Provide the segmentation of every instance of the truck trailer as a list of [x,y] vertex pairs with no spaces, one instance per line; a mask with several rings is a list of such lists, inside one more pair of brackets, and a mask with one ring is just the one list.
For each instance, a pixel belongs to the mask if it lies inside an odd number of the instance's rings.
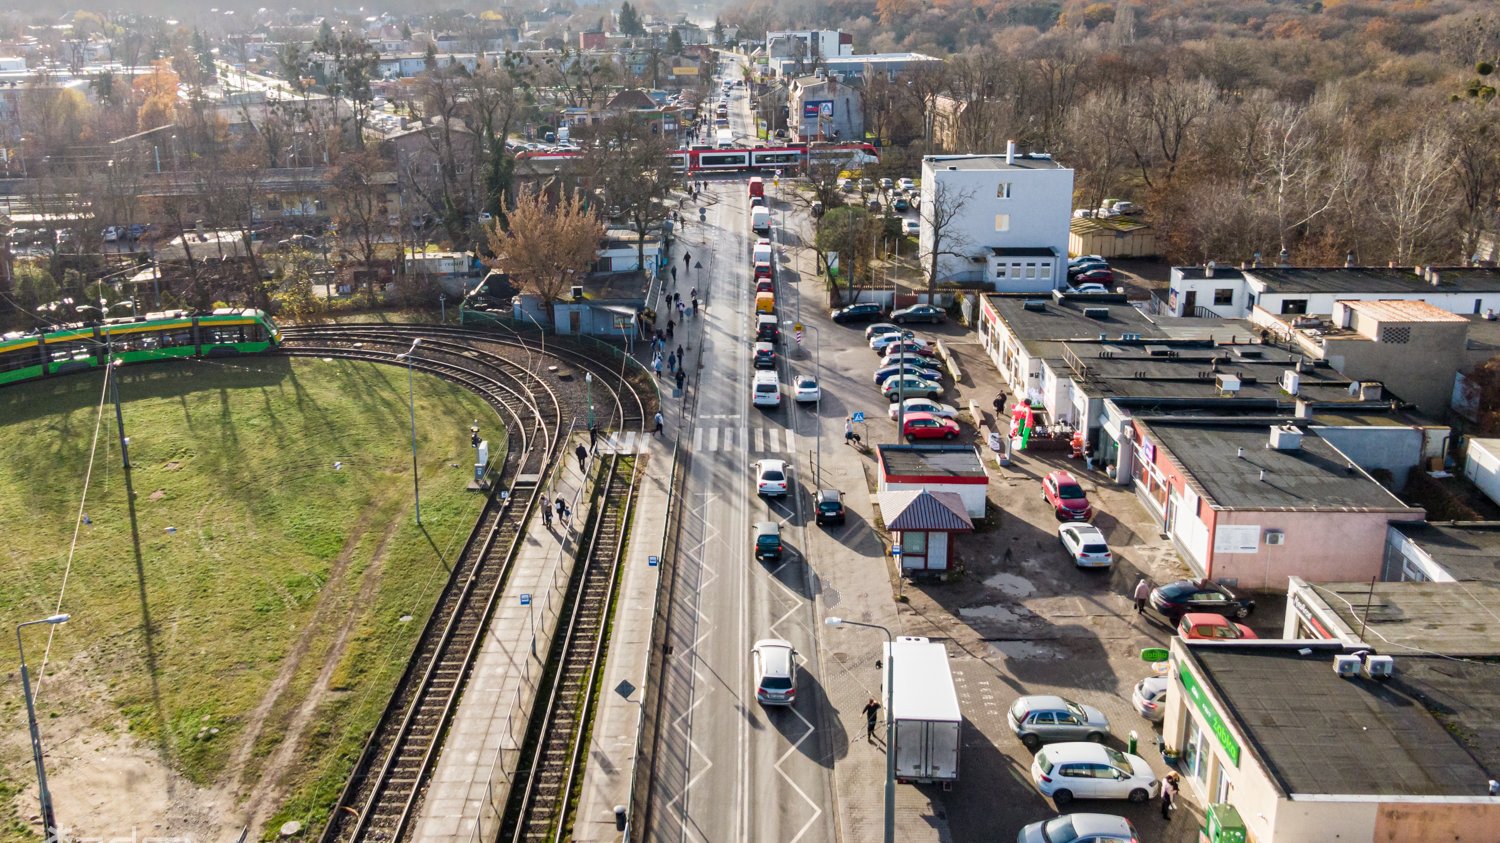
[[886,655],[892,676],[884,690],[887,717],[892,720],[894,746],[887,749],[894,754],[896,780],[903,783],[941,783],[946,790],[958,779],[962,721],[957,694],[950,671],[946,647],[923,637],[903,636],[886,645]]

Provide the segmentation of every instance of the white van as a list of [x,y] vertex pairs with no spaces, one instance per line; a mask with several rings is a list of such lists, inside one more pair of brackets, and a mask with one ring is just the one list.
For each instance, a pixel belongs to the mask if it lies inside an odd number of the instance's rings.
[[772,259],[772,246],[768,240],[760,240],[753,246],[752,257],[752,266],[759,263],[770,263]]
[[759,370],[754,374],[752,399],[753,405],[774,407],[779,406],[781,397],[779,379],[775,371]]
[[768,235],[771,227],[771,218],[769,209],[763,206],[751,207],[750,215],[751,227],[754,232]]

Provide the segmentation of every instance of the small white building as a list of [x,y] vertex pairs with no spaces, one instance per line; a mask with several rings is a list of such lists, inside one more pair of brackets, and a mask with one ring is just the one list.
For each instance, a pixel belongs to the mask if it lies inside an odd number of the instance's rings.
[[853,34],[833,30],[798,30],[794,31],[774,31],[766,33],[765,48],[769,70],[778,76],[793,75],[810,70],[816,65],[829,58],[853,55]]
[[[923,158],[919,246],[924,263],[934,251],[938,252],[937,281],[971,282],[982,281],[995,292],[1047,292],[1065,285],[1074,172],[1042,153],[1018,154],[1011,142],[1005,154],[929,156]],[[950,216],[938,238],[933,224]]]
[[1500,269],[1481,267],[1269,267],[1232,268],[1210,264],[1202,267],[1175,267],[1171,270],[1165,315],[1187,317],[1254,318],[1257,309],[1268,316],[1331,315],[1336,301],[1357,300],[1421,301],[1455,314],[1481,314],[1488,310],[1500,311]]
[[1490,438],[1473,438],[1469,440],[1464,469],[1464,475],[1491,499],[1500,504],[1500,439]]

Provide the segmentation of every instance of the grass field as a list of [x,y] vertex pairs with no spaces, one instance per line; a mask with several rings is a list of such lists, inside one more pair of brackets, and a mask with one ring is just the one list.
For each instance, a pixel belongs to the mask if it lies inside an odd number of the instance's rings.
[[[367,732],[378,716],[483,501],[465,489],[472,461],[468,427],[477,418],[497,460],[504,452],[503,432],[494,413],[475,396],[440,380],[418,374],[415,385],[423,528],[414,525],[406,371],[355,362],[259,358],[223,362],[198,361],[127,368],[120,382],[133,471],[124,474],[107,403],[80,533],[61,608],[74,616],[52,642],[51,664],[96,691],[103,703],[90,726],[103,733],[124,727],[157,750],[163,761],[194,782],[249,789],[264,777],[278,778],[289,796],[273,820],[320,824]],[[0,631],[56,611],[100,409],[101,377],[82,375],[0,389]],[[7,744],[0,794],[31,781],[24,736]],[[69,703],[43,686],[39,713],[45,730]],[[47,644],[47,626],[28,630],[27,657],[35,669]],[[24,723],[18,689],[0,704],[14,728]],[[25,835],[12,820],[0,840]]]

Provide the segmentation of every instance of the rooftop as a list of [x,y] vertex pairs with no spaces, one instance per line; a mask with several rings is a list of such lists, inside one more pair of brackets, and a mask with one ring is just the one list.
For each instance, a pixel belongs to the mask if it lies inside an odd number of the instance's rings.
[[[1500,657],[1500,584],[1492,582],[1403,582],[1308,584],[1342,623],[1366,642],[1385,654],[1396,656],[1415,653],[1460,657]],[[1401,525],[1404,534],[1408,525]]]
[[877,445],[878,456],[884,471],[889,475],[966,478],[988,478],[980,457],[972,446],[960,445]]
[[1239,269],[1227,266],[1214,266],[1212,277],[1208,275],[1209,271],[1206,266],[1183,266],[1181,267],[1173,267],[1173,272],[1186,280],[1198,280],[1211,278],[1215,280],[1238,280],[1244,278],[1244,273]]
[[1476,267],[1439,267],[1432,270],[1438,274],[1439,283],[1435,285],[1416,273],[1415,268],[1352,267],[1302,268],[1280,267],[1258,267],[1244,270],[1245,276],[1263,283],[1267,293],[1306,293],[1415,294],[1478,292],[1500,292],[1500,269]]
[[1391,300],[1373,300],[1369,301],[1351,300],[1342,302],[1344,307],[1360,315],[1386,322],[1443,322],[1462,323],[1468,321],[1465,317],[1455,314],[1423,301]]
[[[1405,656],[1398,658],[1395,679],[1339,678],[1332,669],[1332,658],[1342,647],[1298,642],[1282,646],[1194,644],[1182,645],[1264,763],[1281,789],[1288,794],[1376,795],[1393,797],[1441,796],[1485,798],[1489,774],[1429,710],[1431,688],[1421,680],[1433,667],[1449,671],[1447,661]],[[1473,677],[1451,689],[1455,717],[1463,715],[1470,700],[1491,707],[1496,666],[1488,665],[1468,671]],[[1308,656],[1299,655],[1298,648],[1313,650]]]
[[1067,169],[1048,154],[1042,153],[1016,154],[1008,164],[1004,152],[987,155],[955,155],[925,156],[923,160],[924,169],[929,166],[935,171],[949,170],[968,171],[1047,170]]
[[1424,523],[1392,525],[1414,542],[1438,564],[1457,580],[1500,583],[1500,522],[1428,522]]
[[963,499],[957,494],[952,492],[919,489],[881,492],[878,499],[882,517],[888,530],[933,531],[968,531],[973,529],[973,523],[967,513]]
[[1162,338],[1166,335],[1140,311],[1127,303],[1094,303],[1085,298],[1026,295],[997,294],[988,296],[988,300],[1000,318],[1029,350],[1035,353],[1043,350],[1032,345],[1037,342],[1068,340],[1092,340],[1104,336],[1115,339],[1124,334],[1134,334],[1144,338]]
[[[1293,367],[1298,356],[1274,346],[1255,343],[1227,345],[1200,341],[1181,342],[1155,338],[1134,342],[1086,340],[1057,343],[1058,353],[1046,355],[1054,368],[1073,377],[1087,393],[1096,397],[1221,398],[1228,403],[1258,399],[1291,409],[1294,400],[1282,390],[1280,378]],[[1299,397],[1315,402],[1344,403],[1354,400],[1348,393],[1350,380],[1327,365],[1305,365],[1299,376]],[[1219,374],[1237,376],[1241,387],[1231,397],[1221,396],[1215,379]]]
[[1147,438],[1167,449],[1175,460],[1217,506],[1230,509],[1324,511],[1391,511],[1421,514],[1421,510],[1408,507],[1325,440],[1304,429],[1299,448],[1279,451],[1268,447],[1270,431],[1268,424],[1251,425],[1230,421],[1215,423],[1199,420],[1152,419],[1147,425]]

